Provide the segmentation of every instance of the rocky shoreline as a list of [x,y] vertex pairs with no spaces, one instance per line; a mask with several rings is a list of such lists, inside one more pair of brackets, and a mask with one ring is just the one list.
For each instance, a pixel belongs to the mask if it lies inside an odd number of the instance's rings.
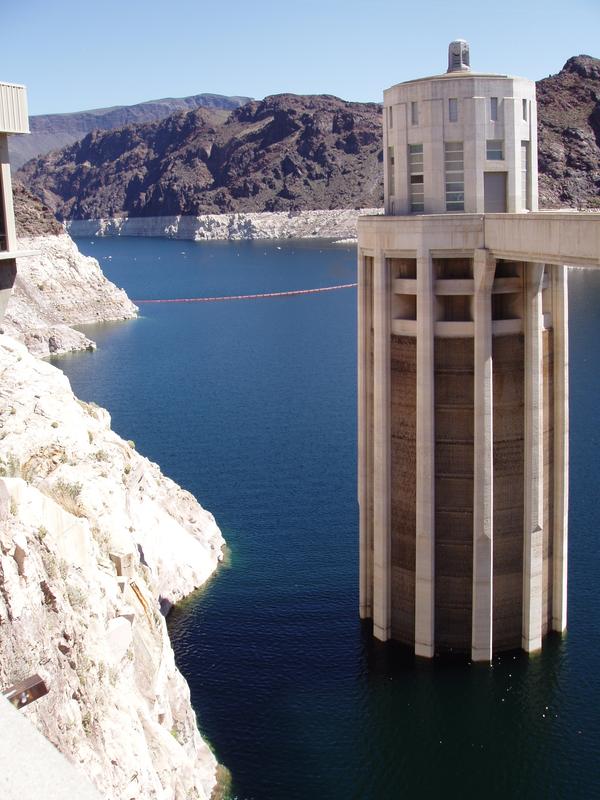
[[347,240],[356,238],[356,225],[358,217],[364,215],[377,215],[384,212],[379,208],[318,210],[294,212],[266,212],[219,214],[207,214],[198,216],[120,217],[91,220],[70,220],[65,223],[67,231],[74,237],[97,236],[134,236],[170,238],[195,241],[212,240],[296,239],[323,238],[337,240]]
[[20,249],[37,253],[18,260],[17,277],[2,326],[4,332],[25,344],[32,353],[41,357],[60,354],[77,350],[94,349],[96,343],[70,326],[135,318],[138,310],[123,291],[105,278],[96,259],[82,255],[69,235],[62,233],[58,235],[48,234],[43,236],[21,237],[19,241]]
[[108,411],[76,399],[64,374],[41,359],[45,356],[94,347],[94,342],[70,326],[136,317],[137,309],[124,292],[105,278],[97,261],[81,254],[72,239],[38,202],[18,192],[17,200],[20,249],[36,253],[18,260],[17,279],[0,332],[0,621],[0,688],[37,672],[48,684],[50,693],[23,711],[36,727],[93,782],[106,800],[187,800],[191,797],[203,800],[219,794],[225,773],[198,731],[186,681],[176,668],[163,613],[206,581],[222,559],[223,538],[211,514],[111,429]]
[[187,685],[176,667],[161,607],[165,609],[204,583],[220,561],[224,541],[212,515],[111,429],[108,411],[77,400],[61,371],[28,353],[25,347],[6,336],[0,336],[0,578],[0,685],[5,686],[37,671],[47,683],[51,692],[24,712],[42,733],[85,772],[107,800],[198,797],[208,800],[216,783],[217,761],[198,732]]

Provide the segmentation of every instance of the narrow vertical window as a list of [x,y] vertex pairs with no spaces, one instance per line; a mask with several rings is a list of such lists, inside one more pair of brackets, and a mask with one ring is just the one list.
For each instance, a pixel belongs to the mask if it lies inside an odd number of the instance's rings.
[[528,103],[526,99],[522,99],[522,116],[524,121],[527,121],[528,117]]
[[395,168],[394,147],[388,147],[388,192],[391,196],[395,195]]
[[445,169],[445,188],[446,210],[450,212],[459,211],[464,211],[464,165],[463,142],[444,142]]
[[528,188],[529,182],[529,141],[521,141],[521,193],[522,209],[530,209],[529,194]]
[[408,146],[409,186],[410,208],[411,212],[424,212],[424,182],[423,159],[423,144],[412,144]]
[[419,125],[418,103],[414,101],[411,104],[411,125]]
[[498,120],[498,97],[490,97],[490,118],[493,122]]
[[391,129],[393,128],[393,108],[391,105],[388,109],[388,128]]
[[449,98],[448,105],[449,122],[456,122],[458,119],[458,98]]

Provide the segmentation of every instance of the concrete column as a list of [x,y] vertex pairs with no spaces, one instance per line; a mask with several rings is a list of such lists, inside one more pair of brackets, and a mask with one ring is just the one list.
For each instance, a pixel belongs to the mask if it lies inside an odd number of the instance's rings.
[[4,318],[7,305],[10,299],[17,272],[15,259],[0,260],[0,326]]
[[444,152],[444,99],[438,98],[431,100],[425,105],[429,105],[430,127],[424,132],[427,138],[424,144],[424,157],[431,166],[425,179],[424,192],[425,209],[427,213],[445,213],[446,209],[445,200],[445,175]]
[[383,168],[384,190],[384,210],[386,215],[391,215],[391,198],[389,192],[389,172],[390,166],[388,160],[388,149],[393,141],[393,130],[391,136],[388,131],[387,121],[384,117],[383,132]]
[[0,133],[0,199],[1,209],[4,218],[7,250],[16,250],[17,243],[14,216],[12,190],[8,146],[8,136]]
[[552,629],[561,632],[566,629],[567,603],[568,516],[569,435],[568,338],[568,308],[567,267],[555,265],[551,269],[551,277],[554,359],[554,470],[553,565],[553,584]]
[[470,124],[468,129],[472,135],[465,135],[464,149],[465,211],[473,213],[484,213],[484,175],[486,160],[486,145],[487,97],[474,97],[466,100],[465,105]]
[[372,572],[372,523],[370,497],[372,476],[369,469],[370,429],[370,420],[372,409],[373,376],[371,372],[370,343],[372,316],[372,271],[366,262],[366,258],[360,250],[358,256],[358,457],[359,530],[359,566],[360,573],[359,596],[359,612],[361,618],[370,618],[372,614],[373,577]]
[[[517,160],[517,152],[520,152],[520,145],[521,139],[516,140],[515,133],[519,128],[517,121],[521,118],[521,100],[513,97],[505,97],[503,102],[504,110],[504,162],[507,172],[507,213],[517,213],[520,208],[520,172],[516,171],[516,166],[521,160]],[[533,153],[532,158],[537,157]]]
[[473,583],[472,606],[472,661],[490,661],[492,656],[493,610],[493,397],[491,296],[496,263],[486,250],[475,250],[473,264],[475,291],[473,300],[474,332],[474,481],[473,504]]
[[408,180],[408,151],[406,112],[406,104],[403,104],[398,107],[397,119],[398,123],[394,130],[394,139],[396,147],[395,157],[396,167],[396,190],[395,215],[402,215],[410,213],[410,198]]
[[537,141],[537,105],[534,99],[529,105],[529,122],[530,144],[529,173],[529,186],[528,186],[530,201],[530,211],[538,211],[538,174]]
[[[16,251],[17,244],[14,215],[7,135],[0,133],[0,221],[4,222],[5,243],[0,243],[0,249]],[[5,311],[11,295],[16,276],[16,261],[12,259],[0,261],[0,325],[4,319]]]
[[526,263],[525,268],[525,371],[525,457],[524,480],[524,544],[523,567],[523,613],[522,646],[525,651],[530,652],[541,649],[542,629],[543,551],[543,407],[542,296],[541,287],[544,265],[540,263]]
[[391,473],[390,420],[390,347],[391,325],[391,294],[390,277],[383,251],[377,250],[374,257],[373,291],[374,371],[373,411],[374,415],[374,464],[373,468],[374,482],[373,494],[374,514],[373,537],[373,635],[382,641],[389,639],[391,630],[391,549],[390,533],[391,513],[390,491]]
[[434,654],[435,538],[435,459],[434,394],[434,328],[435,320],[433,263],[429,251],[417,254],[417,392],[416,431],[416,531],[415,600],[415,655],[432,658]]

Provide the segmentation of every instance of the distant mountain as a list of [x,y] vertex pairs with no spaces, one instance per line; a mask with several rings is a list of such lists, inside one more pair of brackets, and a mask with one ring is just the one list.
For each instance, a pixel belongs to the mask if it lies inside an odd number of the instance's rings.
[[570,58],[559,73],[539,81],[537,85],[539,144],[540,194],[546,207],[568,206],[600,207],[600,59],[584,55]]
[[[224,120],[223,112],[204,108],[177,113],[155,123],[131,125],[114,132],[94,132],[69,147],[26,164],[20,174],[23,180],[62,220],[120,216],[138,217],[211,213],[374,207],[383,204],[381,106],[347,102],[331,96],[300,96],[285,94],[250,102],[230,112]],[[541,207],[579,206],[600,207],[600,60],[587,56],[571,57],[560,73],[538,82],[538,107],[540,199]]]
[[201,108],[187,113],[180,112],[156,123],[129,126],[113,132],[94,132],[71,146],[26,164],[19,174],[24,182],[62,219],[83,219],[126,214],[137,217],[234,211],[267,211],[381,206],[383,190],[381,176],[381,108],[376,104],[349,103],[331,96],[300,96],[284,94],[249,103],[231,112],[224,122],[217,118],[214,110]]
[[30,159],[64,147],[80,139],[93,130],[113,130],[130,124],[156,121],[164,118],[175,112],[183,110],[193,110],[200,107],[217,109],[232,110],[248,102],[251,98],[236,96],[225,96],[205,93],[183,98],[168,98],[147,101],[133,105],[102,108],[62,114],[34,115],[30,117],[31,135],[10,137],[9,146],[11,165],[13,169],[17,169]]

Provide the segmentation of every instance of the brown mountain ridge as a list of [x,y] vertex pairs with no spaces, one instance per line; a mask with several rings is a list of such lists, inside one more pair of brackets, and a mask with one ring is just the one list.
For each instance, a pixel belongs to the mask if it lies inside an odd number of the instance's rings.
[[[353,103],[328,95],[306,96],[284,94],[250,102],[230,112],[205,108],[176,113],[158,122],[129,125],[115,131],[95,131],[68,147],[27,163],[18,174],[25,184],[63,220],[121,216],[197,215],[207,213],[374,207],[383,203],[381,105]],[[597,207],[600,203],[600,60],[584,55],[569,59],[560,72],[538,82],[538,107],[540,202],[544,207],[576,206]]]

